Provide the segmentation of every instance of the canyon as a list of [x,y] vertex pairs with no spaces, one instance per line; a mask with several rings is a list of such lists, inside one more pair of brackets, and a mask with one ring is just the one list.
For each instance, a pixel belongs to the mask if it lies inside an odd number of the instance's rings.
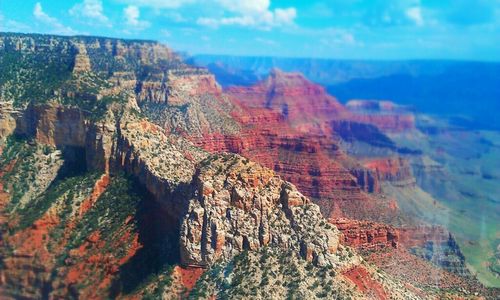
[[[379,104],[381,113],[366,114],[359,109],[372,109],[372,102],[343,106],[320,86],[310,82],[302,75],[274,70],[267,79],[251,87],[222,88],[207,70],[187,65],[170,49],[155,42],[79,37],[70,38],[8,34],[0,36],[0,53],[14,55],[29,63],[35,78],[2,78],[0,133],[1,147],[1,249],[0,296],[8,298],[117,298],[130,299],[146,297],[175,298],[186,296],[209,298],[227,295],[245,297],[269,294],[281,299],[290,294],[310,298],[331,297],[415,299],[476,293],[488,296],[496,293],[477,285],[464,285],[467,293],[450,289],[435,292],[415,286],[376,266],[378,261],[368,258],[388,249],[394,249],[448,273],[464,277],[463,282],[476,282],[464,269],[463,256],[452,235],[443,228],[428,226],[406,216],[396,200],[384,195],[383,185],[388,183],[400,188],[414,187],[416,183],[407,158],[394,156],[398,149],[385,133],[404,133],[415,129],[414,120],[408,111],[386,102]],[[42,54],[58,68],[70,70],[51,82],[40,82],[39,60],[30,60]],[[346,144],[364,143],[378,156],[359,159],[345,152]],[[28,92],[37,93],[37,83],[53,87],[32,101]],[[452,249],[449,261],[439,250],[443,244]],[[260,278],[260,288],[254,287],[251,278]],[[316,277],[325,279],[316,284]]]

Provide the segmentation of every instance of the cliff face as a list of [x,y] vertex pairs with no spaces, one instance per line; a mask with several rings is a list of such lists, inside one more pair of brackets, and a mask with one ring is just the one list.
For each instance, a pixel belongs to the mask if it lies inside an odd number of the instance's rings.
[[228,95],[247,106],[253,108],[266,108],[281,114],[290,122],[298,127],[304,127],[304,130],[318,130],[314,127],[321,127],[324,120],[343,115],[346,111],[344,107],[334,98],[328,95],[323,88],[308,81],[300,73],[284,73],[279,70],[275,69],[270,74],[268,78],[252,87],[238,88],[229,88],[227,91]]
[[378,223],[345,219],[331,219],[330,222],[336,226],[342,233],[341,242],[346,245],[365,250],[376,250],[383,249],[387,247],[396,248],[399,246],[399,233],[397,229],[388,225]]
[[24,112],[22,117],[18,118],[16,129],[17,133],[32,136],[40,143],[52,146],[64,146],[85,147],[86,143],[87,122],[83,112],[77,108],[67,108],[61,105],[43,105],[39,106],[29,106]]
[[230,155],[213,157],[202,162],[194,180],[197,191],[197,199],[191,201],[188,214],[183,221],[181,231],[181,261],[185,264],[203,266],[211,264],[220,258],[229,258],[245,250],[255,251],[264,246],[275,246],[295,252],[307,260],[321,266],[336,264],[335,254],[338,246],[338,233],[334,227],[327,224],[321,215],[319,208],[298,192],[294,186],[283,181],[270,170],[237,156]]
[[385,132],[398,133],[410,131],[416,129],[415,122],[415,117],[408,107],[400,106],[392,102],[388,101],[360,100],[351,100],[346,104],[346,108],[353,113],[352,119],[358,122],[363,123],[371,124]]
[[[369,253],[375,253],[379,250],[388,251],[388,249],[398,249],[405,252],[410,253],[446,271],[466,277],[470,277],[470,274],[465,264],[465,260],[463,255],[459,248],[453,235],[444,228],[440,226],[395,227],[384,224],[364,221],[344,219],[330,219],[330,222],[336,226],[341,233],[340,239],[340,243],[365,251],[369,249]],[[378,263],[377,259],[373,258],[375,263]]]
[[378,181],[382,181],[389,182],[394,185],[401,187],[410,186],[408,187],[415,186],[417,180],[413,177],[412,170],[410,163],[407,159],[400,157],[391,157],[389,158],[385,158],[369,160],[365,161],[363,164],[367,169],[372,170],[372,173],[377,177]]
[[16,125],[16,116],[17,112],[15,111],[10,103],[4,103],[0,102],[0,141],[3,141],[5,139],[14,132]]
[[190,184],[196,169],[195,165],[207,156],[205,152],[196,148],[186,140],[172,136],[166,136],[161,128],[151,123],[130,116],[130,120],[120,123],[118,135],[113,148],[111,167],[113,172],[125,171],[137,178],[153,197],[165,210],[173,223],[178,223],[180,219],[186,213],[187,205],[186,199],[192,191]]
[[[168,132],[185,135],[191,135],[196,137],[200,137],[204,134],[219,132],[223,134],[234,134],[239,131],[239,124],[230,116],[229,112],[233,106],[223,97],[221,97],[221,90],[215,80],[214,76],[198,69],[185,68],[169,71],[162,80],[163,88],[159,91],[146,85],[139,83],[141,86],[138,95],[140,100],[139,105],[143,113]],[[145,97],[144,95],[155,95]],[[159,97],[161,101],[156,100]]]

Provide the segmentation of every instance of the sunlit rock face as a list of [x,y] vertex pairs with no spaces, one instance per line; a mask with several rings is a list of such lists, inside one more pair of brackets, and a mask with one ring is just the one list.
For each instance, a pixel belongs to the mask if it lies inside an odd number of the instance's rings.
[[334,265],[336,261],[335,254],[339,241],[337,228],[326,223],[321,215],[319,208],[298,192],[294,186],[281,180],[272,170],[267,169],[236,155],[225,155],[221,156],[213,156],[202,162],[194,180],[198,198],[191,200],[188,213],[183,221],[181,229],[181,261],[186,265],[207,266],[221,258],[227,259],[245,250],[257,250],[262,247],[270,245],[292,250],[306,259],[319,265]]

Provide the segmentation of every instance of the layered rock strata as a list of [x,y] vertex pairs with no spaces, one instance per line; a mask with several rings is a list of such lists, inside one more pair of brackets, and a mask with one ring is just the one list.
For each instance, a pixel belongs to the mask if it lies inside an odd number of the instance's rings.
[[354,120],[361,123],[365,123],[374,125],[378,128],[385,132],[396,133],[408,132],[416,129],[415,121],[415,117],[411,109],[408,107],[398,105],[393,102],[389,101],[363,100],[352,100],[346,103],[346,108],[353,113],[352,118]]
[[400,157],[390,157],[388,158],[383,158],[366,160],[363,164],[367,169],[371,170],[373,175],[375,175],[379,182],[389,182],[393,185],[401,187],[407,186],[411,187],[416,185],[416,180],[413,176],[412,169],[410,163],[407,159]]
[[379,250],[387,247],[394,248],[398,248],[399,244],[399,234],[398,230],[391,226],[383,224],[371,222],[345,219],[331,219],[330,222],[336,226],[342,234],[341,239],[342,243],[359,249],[372,250]]

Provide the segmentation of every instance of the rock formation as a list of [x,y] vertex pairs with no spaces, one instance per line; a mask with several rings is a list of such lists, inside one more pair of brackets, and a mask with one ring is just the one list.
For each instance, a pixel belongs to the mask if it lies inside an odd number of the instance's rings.
[[410,163],[407,159],[400,157],[389,157],[391,158],[386,158],[367,160],[363,164],[367,169],[372,170],[372,172],[377,178],[379,182],[382,181],[390,182],[391,184],[402,187],[407,186],[413,186],[417,183],[413,176],[411,167]]
[[89,58],[86,50],[86,46],[83,44],[75,44],[75,48],[76,48],[78,53],[75,57],[74,65],[73,70],[74,73],[78,73],[87,72],[91,71],[92,67],[91,68],[90,58]]
[[87,122],[85,118],[85,113],[78,109],[73,109],[56,104],[54,105],[43,105],[37,106],[31,105],[25,110],[22,117],[18,118],[16,129],[17,133],[23,135],[32,136],[41,143],[52,146],[66,146],[85,147],[86,143],[86,126]]
[[352,100],[346,103],[346,108],[353,113],[352,119],[358,122],[371,124],[385,132],[399,133],[413,130],[416,128],[415,123],[415,117],[412,112],[408,107],[400,106],[392,102],[388,101],[362,100]]
[[319,208],[298,192],[294,186],[283,181],[270,170],[262,167],[239,156],[231,155],[227,156],[214,156],[202,162],[194,180],[199,198],[191,201],[188,214],[184,219],[181,230],[181,261],[188,265],[206,266],[221,258],[227,259],[245,250],[256,250],[265,246],[277,246],[284,249],[289,249],[301,254],[305,259],[321,266],[335,265],[335,255],[338,245],[338,231],[324,220],[320,213]]
[[11,103],[5,102],[0,102],[0,141],[4,140],[6,138],[14,132],[16,125],[16,113],[17,113],[13,108]]
[[387,247],[398,248],[399,242],[399,233],[397,229],[388,225],[371,222],[345,219],[333,219],[329,221],[336,226],[342,233],[342,243],[356,248],[373,250],[382,249]]
[[305,131],[320,131],[324,121],[334,118],[338,118],[347,112],[345,108],[334,98],[328,95],[323,87],[310,82],[302,75],[298,73],[285,73],[274,68],[267,79],[251,87],[232,87],[227,90],[228,95],[246,106],[253,108],[265,108],[282,114],[294,127],[298,127]]

